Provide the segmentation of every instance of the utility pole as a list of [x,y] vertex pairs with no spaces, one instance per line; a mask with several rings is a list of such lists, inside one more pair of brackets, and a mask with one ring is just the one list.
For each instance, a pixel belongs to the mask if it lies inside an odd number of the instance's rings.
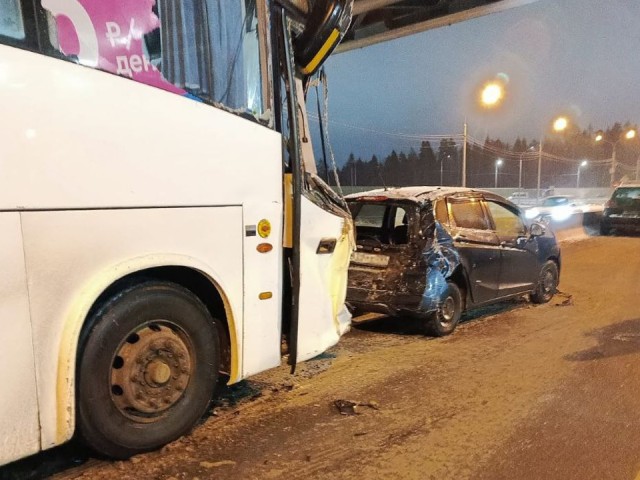
[[541,179],[541,174],[542,152],[542,135],[539,142],[538,159],[537,181],[537,194],[536,199],[538,205],[540,202]]
[[463,148],[462,157],[463,155],[462,162],[462,187],[466,187],[466,182],[467,160],[467,124],[465,119],[463,134]]
[[616,149],[617,141],[613,144],[612,155],[612,163],[610,171],[611,175],[610,183],[612,188],[613,188],[615,180],[615,174],[617,165],[616,160]]

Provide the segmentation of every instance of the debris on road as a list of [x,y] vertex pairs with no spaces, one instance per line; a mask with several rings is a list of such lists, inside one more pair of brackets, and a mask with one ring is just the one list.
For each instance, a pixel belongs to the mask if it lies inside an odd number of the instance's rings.
[[568,306],[573,306],[573,299],[571,294],[568,294],[557,290],[556,295],[558,296],[566,298],[561,302],[556,304],[555,306],[563,306],[561,307]]
[[375,410],[379,410],[379,405],[376,401],[363,402],[359,402],[347,400],[339,399],[334,401],[334,404],[341,414],[346,416],[355,415],[360,413],[357,409],[357,407],[367,407],[371,408]]
[[212,462],[204,461],[200,462],[200,466],[206,468],[214,468],[227,465],[232,465],[232,466],[236,465],[236,462],[231,460],[221,460],[223,461]]

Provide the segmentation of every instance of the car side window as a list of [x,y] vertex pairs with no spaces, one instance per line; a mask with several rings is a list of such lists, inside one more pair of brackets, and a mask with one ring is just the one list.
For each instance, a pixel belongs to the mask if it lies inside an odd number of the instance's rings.
[[355,223],[356,227],[369,227],[382,228],[384,217],[387,207],[386,205],[362,204],[355,218]]
[[478,199],[468,199],[470,198],[460,199],[451,198],[448,200],[449,206],[449,213],[454,222],[457,227],[480,230],[489,230],[490,228],[489,222],[482,207],[481,201]]
[[440,224],[445,225],[449,225],[448,212],[447,214],[446,204],[445,200],[438,200],[435,204],[435,218]]
[[404,208],[400,207],[395,207],[395,214],[393,220],[393,225],[391,225],[391,231],[389,237],[390,243],[397,245],[407,244],[408,240],[408,216],[407,212]]
[[500,204],[493,201],[487,201],[486,204],[494,222],[496,233],[500,236],[518,236],[526,234],[526,228],[520,216],[515,212]]

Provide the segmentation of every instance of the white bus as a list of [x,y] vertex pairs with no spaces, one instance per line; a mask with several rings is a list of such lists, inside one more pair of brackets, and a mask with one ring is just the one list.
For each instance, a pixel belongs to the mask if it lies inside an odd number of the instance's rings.
[[285,1],[251,0],[0,0],[0,349],[0,465],[68,441],[76,432],[93,449],[118,459],[159,447],[187,432],[207,409],[220,374],[231,383],[280,364],[282,338],[289,342],[289,364],[311,358],[336,343],[349,326],[350,316],[344,307],[347,268],[352,246],[352,222],[340,200],[315,176],[304,103],[303,83],[323,62],[349,26],[352,0]]

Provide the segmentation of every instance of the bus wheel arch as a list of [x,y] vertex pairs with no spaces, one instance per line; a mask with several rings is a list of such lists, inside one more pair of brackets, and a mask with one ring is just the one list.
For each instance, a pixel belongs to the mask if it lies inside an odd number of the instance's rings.
[[114,295],[133,285],[151,280],[171,282],[181,286],[190,291],[204,303],[212,317],[219,321],[215,322],[221,344],[221,371],[230,377],[231,382],[239,380],[239,350],[236,338],[234,317],[228,300],[218,282],[202,271],[191,267],[175,265],[175,266],[152,267],[136,271],[118,279],[105,288],[92,304],[84,320],[78,345],[82,345],[82,334],[86,330],[88,321],[95,312],[106,301]]

